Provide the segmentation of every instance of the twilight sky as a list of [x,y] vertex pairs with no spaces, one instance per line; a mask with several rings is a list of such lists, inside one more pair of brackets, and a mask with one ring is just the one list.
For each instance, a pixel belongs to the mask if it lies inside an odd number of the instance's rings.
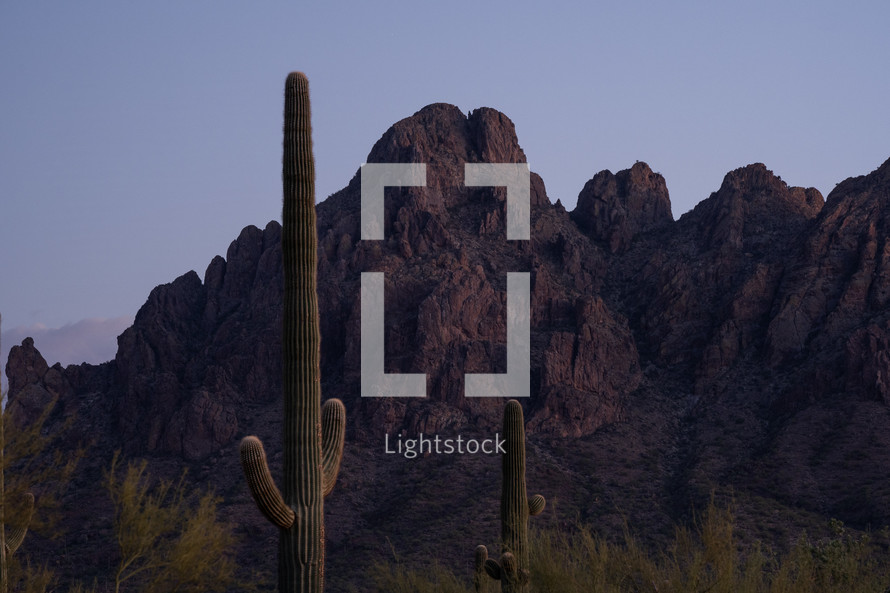
[[310,79],[319,200],[346,185],[384,130],[433,101],[453,103],[465,112],[484,105],[500,109],[512,119],[532,170],[542,175],[549,195],[572,208],[585,181],[604,168],[616,172],[642,159],[666,177],[676,219],[718,188],[726,171],[760,161],[792,185],[815,186],[825,195],[843,178],[869,173],[890,156],[890,78],[886,74],[890,48],[888,2],[744,2],[608,2],[581,8],[570,2],[299,2],[119,2],[86,0],[82,2],[3,2],[0,6],[0,307],[3,318],[2,367],[9,348],[29,334],[51,364],[112,359],[117,338],[154,288],[194,268],[201,276],[214,255],[223,254],[244,226],[280,218],[280,173],[283,81],[290,70],[304,70]]

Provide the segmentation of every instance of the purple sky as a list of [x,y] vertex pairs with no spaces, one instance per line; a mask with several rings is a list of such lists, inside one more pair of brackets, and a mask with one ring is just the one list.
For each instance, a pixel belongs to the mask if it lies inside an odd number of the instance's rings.
[[381,134],[394,122],[435,101],[450,102],[467,111],[484,105],[511,116],[532,170],[541,173],[550,196],[572,208],[583,183],[601,169],[620,170],[642,159],[666,177],[676,218],[718,188],[726,171],[760,160],[790,184],[818,187],[825,195],[843,178],[870,172],[890,156],[890,79],[887,75],[889,5],[885,2],[748,2],[731,9],[715,2],[613,3],[581,9],[572,3],[376,2],[365,5],[281,2],[239,3],[192,0],[185,2],[5,2],[0,5],[0,307],[3,318],[3,352],[29,334],[51,362],[96,362],[112,357],[116,338],[154,288],[194,268],[201,276],[213,256],[224,252],[243,226],[279,218],[282,88],[288,70],[306,71],[311,83],[319,200],[345,185]]

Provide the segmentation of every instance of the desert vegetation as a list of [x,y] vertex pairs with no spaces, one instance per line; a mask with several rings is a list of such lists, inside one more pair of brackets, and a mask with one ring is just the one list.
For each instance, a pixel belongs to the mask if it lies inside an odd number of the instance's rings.
[[98,591],[174,593],[225,591],[237,586],[239,590],[250,590],[253,586],[236,580],[234,559],[235,541],[230,525],[220,520],[217,510],[220,499],[209,491],[191,491],[183,477],[176,483],[154,479],[146,473],[146,461],[130,461],[125,470],[119,467],[119,454],[115,454],[102,482],[114,508],[113,531],[119,552],[112,581],[94,582],[88,586],[78,581],[63,588],[49,563],[34,563],[28,551],[28,535],[31,530],[58,537],[62,521],[60,501],[86,448],[63,448],[58,441],[70,423],[63,423],[61,429],[47,431],[46,424],[56,405],[52,399],[30,423],[16,417],[5,405],[0,408],[0,592],[44,593],[67,590],[72,593],[94,593]]
[[8,409],[0,411],[0,461],[0,515],[5,521],[0,529],[3,569],[0,584],[3,592],[32,593],[67,591],[74,593],[94,593],[98,591],[185,593],[252,589],[252,585],[236,580],[234,556],[236,542],[230,525],[220,519],[217,509],[221,499],[209,491],[192,491],[183,477],[177,483],[153,479],[146,471],[146,461],[130,461],[125,469],[120,467],[119,455],[115,454],[110,467],[106,470],[103,485],[114,508],[113,529],[118,553],[110,579],[88,585],[76,581],[63,587],[49,564],[34,563],[27,549],[29,528],[52,535],[60,535],[57,525],[62,522],[59,500],[82,453],[80,449],[67,455],[49,456],[53,463],[46,463],[47,456],[40,456],[58,434],[44,434],[42,429],[56,402],[51,402],[34,423],[21,426],[12,419]]
[[230,526],[220,520],[217,511],[219,500],[212,492],[201,492],[191,495],[183,478],[175,484],[168,481],[153,482],[145,472],[146,462],[130,462],[125,470],[119,470],[119,455],[115,456],[105,478],[105,485],[115,509],[114,530],[118,544],[119,556],[114,576],[114,593],[123,591],[196,592],[224,591],[237,584],[233,556],[235,540]]
[[[759,544],[743,545],[735,530],[732,510],[712,503],[690,525],[678,526],[667,547],[656,549],[643,543],[644,538],[635,536],[628,529],[621,540],[609,541],[588,525],[577,525],[571,532],[549,528],[530,529],[530,592],[539,593],[846,593],[884,592],[890,589],[890,534],[887,529],[877,533],[855,533],[836,520],[831,521],[832,536],[814,541],[803,532],[786,550],[776,551]],[[372,572],[373,590],[397,593],[468,593],[473,590],[471,574],[458,574],[439,565],[419,567],[405,565],[395,558],[393,562],[377,564]],[[494,582],[490,581],[476,591],[495,591]]]

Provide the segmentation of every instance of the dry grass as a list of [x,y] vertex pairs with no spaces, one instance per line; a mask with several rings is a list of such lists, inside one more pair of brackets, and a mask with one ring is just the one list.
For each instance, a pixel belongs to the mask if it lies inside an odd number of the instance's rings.
[[[775,553],[757,544],[742,549],[735,535],[732,512],[712,504],[691,526],[678,528],[667,549],[654,551],[645,548],[627,531],[622,541],[609,542],[584,525],[567,534],[553,530],[532,530],[532,593],[871,593],[883,593],[890,585],[890,558],[886,545],[887,533],[874,537],[849,531],[840,522],[832,521],[833,536],[815,543],[802,534],[795,545],[785,553]],[[374,591],[425,593],[460,593],[472,591],[472,575],[456,575],[440,567],[415,568],[397,564],[375,566],[372,581]],[[488,580],[486,591],[499,591],[498,583]]]

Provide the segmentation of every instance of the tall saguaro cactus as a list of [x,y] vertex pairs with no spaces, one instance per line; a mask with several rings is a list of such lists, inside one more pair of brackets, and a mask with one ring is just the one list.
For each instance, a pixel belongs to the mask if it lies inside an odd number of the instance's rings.
[[500,561],[487,557],[487,549],[483,546],[477,546],[476,553],[477,576],[474,580],[477,591],[481,591],[480,564],[484,567],[485,572],[494,579],[500,580],[502,593],[521,593],[528,590],[529,576],[528,518],[543,511],[546,503],[545,498],[540,494],[527,498],[525,475],[525,433],[522,407],[517,400],[510,400],[505,407],[504,416],[505,453],[502,458],[501,537],[503,549]]
[[320,386],[320,338],[316,283],[317,268],[314,163],[312,152],[308,81],[302,72],[288,74],[285,90],[283,178],[284,194],[282,244],[284,275],[283,359],[284,423],[283,433],[284,475],[283,495],[275,485],[268,468],[261,440],[254,436],[245,437],[240,445],[241,462],[252,494],[261,512],[280,529],[279,550],[279,592],[322,592],[324,583],[324,543],[323,498],[333,489],[342,457],[345,429],[345,408],[339,399],[329,399],[322,409]]

